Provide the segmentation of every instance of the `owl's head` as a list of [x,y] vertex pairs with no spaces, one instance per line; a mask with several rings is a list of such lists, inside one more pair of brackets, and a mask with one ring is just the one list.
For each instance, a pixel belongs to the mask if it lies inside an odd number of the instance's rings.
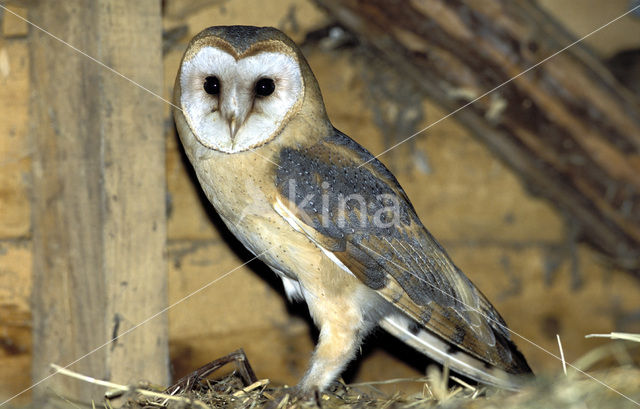
[[193,38],[184,55],[176,81],[175,103],[181,108],[187,124],[198,142],[208,148],[228,153],[235,153],[255,148],[266,143],[275,137],[292,117],[300,111],[307,93],[320,100],[318,109],[325,115],[316,81],[299,49],[292,40],[278,30],[270,27],[234,26],[208,27]]

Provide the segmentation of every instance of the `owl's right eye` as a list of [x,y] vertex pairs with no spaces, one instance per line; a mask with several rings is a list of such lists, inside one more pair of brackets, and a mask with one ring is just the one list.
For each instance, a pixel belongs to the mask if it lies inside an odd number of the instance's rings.
[[220,83],[218,78],[214,76],[208,76],[207,78],[206,76],[203,86],[203,90],[204,88],[205,92],[211,95],[218,95],[220,91]]

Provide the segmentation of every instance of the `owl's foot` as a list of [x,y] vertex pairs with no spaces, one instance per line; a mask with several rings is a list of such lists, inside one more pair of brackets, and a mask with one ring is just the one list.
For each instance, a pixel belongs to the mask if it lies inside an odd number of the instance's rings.
[[339,380],[332,381],[327,387],[325,391],[340,398],[343,398],[348,392],[348,388],[347,386],[342,379],[337,379]]

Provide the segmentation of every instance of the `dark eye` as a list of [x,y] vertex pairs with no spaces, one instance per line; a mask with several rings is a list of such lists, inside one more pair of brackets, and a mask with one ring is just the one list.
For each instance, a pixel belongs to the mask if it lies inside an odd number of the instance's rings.
[[257,95],[263,97],[271,95],[275,89],[275,84],[273,80],[269,78],[263,78],[258,80],[255,87],[255,91]]
[[206,76],[203,86],[203,88],[208,94],[213,95],[218,95],[220,91],[220,85],[219,80],[217,77],[213,76],[208,76],[207,78]]

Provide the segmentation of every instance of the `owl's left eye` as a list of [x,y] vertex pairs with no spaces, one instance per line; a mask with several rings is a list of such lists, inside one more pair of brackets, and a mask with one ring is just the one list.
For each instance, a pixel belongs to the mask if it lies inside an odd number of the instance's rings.
[[208,94],[213,95],[218,95],[220,91],[220,85],[219,80],[217,77],[213,76],[207,76],[204,81],[203,88]]
[[273,80],[269,78],[262,78],[258,80],[255,86],[255,91],[257,95],[262,97],[271,95],[275,89],[275,84]]

